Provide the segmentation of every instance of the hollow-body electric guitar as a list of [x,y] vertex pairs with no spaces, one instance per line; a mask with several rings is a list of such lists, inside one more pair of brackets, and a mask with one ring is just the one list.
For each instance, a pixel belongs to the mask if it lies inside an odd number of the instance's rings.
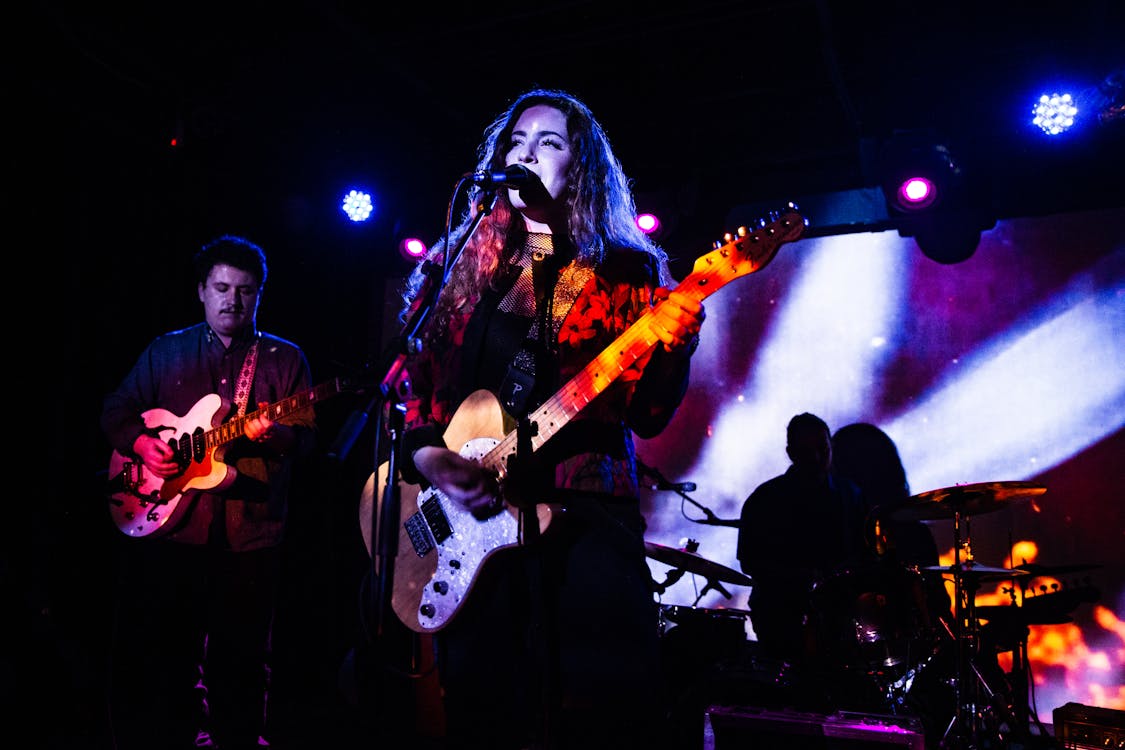
[[158,536],[174,529],[191,504],[184,494],[193,491],[219,491],[230,486],[238,474],[236,470],[222,461],[226,444],[244,435],[245,423],[263,414],[274,422],[297,410],[344,391],[346,386],[343,380],[337,378],[225,422],[232,403],[217,394],[204,395],[182,418],[161,408],[150,409],[142,414],[146,427],[170,445],[183,472],[166,480],[154,475],[138,460],[126,457],[115,451],[111,455],[108,478],[110,514],[120,531],[133,537]]
[[[410,629],[422,633],[438,631],[447,625],[462,607],[486,559],[500,550],[518,545],[523,540],[520,509],[512,506],[482,520],[435,488],[423,491],[417,486],[398,480],[400,510],[396,549],[393,554],[391,605],[399,619]],[[527,417],[534,428],[530,448],[537,450],[628,368],[653,349],[660,341],[651,328],[654,313],[650,309],[550,398]],[[807,222],[792,206],[752,232],[743,228],[723,244],[695,261],[692,271],[675,289],[701,301],[736,278],[755,272],[768,265],[782,245],[800,238]],[[499,401],[488,391],[476,391],[457,408],[444,434],[445,445],[505,478],[509,458],[516,455],[517,432],[505,432],[505,417]],[[372,550],[372,513],[378,512],[383,500],[378,491],[388,482],[388,463],[382,463],[363,488],[359,510],[360,526],[369,555],[380,553]],[[546,531],[558,506],[539,504],[535,505],[540,534]]]

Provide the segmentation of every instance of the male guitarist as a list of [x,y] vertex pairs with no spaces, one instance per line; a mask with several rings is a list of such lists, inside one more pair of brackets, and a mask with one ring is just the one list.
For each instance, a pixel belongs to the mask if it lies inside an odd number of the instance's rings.
[[[225,750],[257,748],[264,732],[270,635],[280,567],[280,551],[294,461],[309,454],[315,443],[315,411],[311,403],[281,415],[267,406],[308,392],[311,372],[304,352],[290,341],[257,330],[256,316],[268,272],[263,249],[243,238],[226,234],[206,244],[193,258],[204,322],[162,335],[151,342],[115,390],[105,398],[100,425],[118,457],[118,474],[110,476],[110,511],[120,514],[122,556],[115,628],[111,696],[116,746],[122,750],[220,745]],[[222,424],[232,425],[238,434],[222,435]]]
[[[414,396],[408,404],[402,470],[404,482],[438,489],[448,502],[440,512],[433,504],[405,522],[417,535],[399,542],[394,577],[406,600],[417,589],[409,579],[413,567],[436,556],[427,544],[499,538],[475,528],[522,506],[534,520],[542,503],[561,506],[545,529],[485,559],[469,591],[457,591],[483,546],[475,545],[443,558],[434,580],[422,580],[427,599],[405,619],[430,621],[447,604],[467,594],[465,605],[436,637],[451,748],[654,748],[662,738],[657,607],[645,555],[633,436],[652,437],[666,426],[686,391],[690,359],[704,315],[698,298],[664,289],[671,282],[666,254],[636,228],[634,199],[608,140],[586,105],[562,91],[536,90],[523,94],[487,131],[470,200],[477,210],[496,199],[487,215],[469,217],[449,235],[450,247],[469,239],[422,332],[423,349],[406,363]],[[535,414],[538,406],[646,314],[652,316],[625,351],[577,393],[560,394],[572,405],[550,416]],[[502,406],[509,423],[470,437],[499,438],[495,431],[515,430],[519,466],[480,463],[462,453],[462,440],[470,425],[492,425]],[[406,313],[421,303],[444,248],[439,242],[428,265],[420,266],[405,294]],[[575,416],[555,437],[553,430]]]

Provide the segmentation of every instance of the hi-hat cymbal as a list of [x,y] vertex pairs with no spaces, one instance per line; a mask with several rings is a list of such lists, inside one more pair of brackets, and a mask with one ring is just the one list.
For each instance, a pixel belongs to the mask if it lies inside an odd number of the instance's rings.
[[928,520],[951,519],[959,514],[963,516],[974,515],[998,510],[1010,501],[1041,495],[1046,492],[1046,487],[1030,482],[1010,481],[958,485],[929,491],[912,496],[906,503],[889,514],[894,520]]
[[964,561],[959,565],[939,566],[924,566],[922,570],[962,576],[968,578],[973,578],[980,581],[1002,579],[1028,575],[1027,571],[1006,568],[981,565],[971,561]]
[[741,585],[751,585],[751,579],[747,576],[730,568],[706,559],[695,553],[646,541],[645,544],[646,556],[675,568],[704,576],[710,580]]

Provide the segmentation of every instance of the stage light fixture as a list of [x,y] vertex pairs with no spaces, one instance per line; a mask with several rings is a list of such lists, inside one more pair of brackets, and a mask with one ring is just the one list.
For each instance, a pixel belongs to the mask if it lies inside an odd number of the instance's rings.
[[649,213],[642,213],[637,215],[635,221],[638,228],[646,234],[651,235],[659,231],[661,224],[660,220],[655,214]]
[[404,237],[398,244],[398,249],[401,256],[409,262],[416,263],[425,257],[428,250],[426,243],[420,239],[415,237]]
[[953,200],[960,187],[962,173],[948,146],[931,135],[911,132],[897,133],[884,144],[881,156],[880,171],[883,190],[887,200],[888,208],[892,213],[911,213],[936,207],[946,200]]
[[885,142],[880,152],[879,169],[880,181],[889,216],[902,237],[914,237],[919,247],[928,258],[944,264],[959,263],[971,257],[979,243],[980,232],[994,224],[976,196],[962,166],[951,148],[932,131],[899,131]]
[[348,217],[352,222],[360,222],[365,221],[369,218],[373,211],[373,201],[370,194],[356,189],[352,189],[345,196],[341,205],[341,209]]
[[900,207],[906,210],[920,210],[932,204],[937,199],[937,189],[935,184],[928,178],[922,175],[906,177],[901,181],[896,191],[895,199]]
[[1068,130],[1074,125],[1078,110],[1071,95],[1067,93],[1062,94],[1054,93],[1041,95],[1033,108],[1033,123],[1049,136],[1058,135]]

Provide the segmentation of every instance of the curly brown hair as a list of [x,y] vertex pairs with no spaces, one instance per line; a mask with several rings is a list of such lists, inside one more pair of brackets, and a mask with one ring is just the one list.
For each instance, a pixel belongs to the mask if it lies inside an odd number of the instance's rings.
[[[577,262],[598,266],[609,249],[630,249],[652,255],[657,261],[660,285],[672,282],[667,254],[635,225],[636,208],[631,186],[603,128],[585,104],[571,94],[560,90],[536,88],[519,95],[510,106],[484,130],[484,138],[477,150],[477,170],[502,170],[516,121],[530,106],[545,105],[560,110],[566,117],[574,158],[569,169],[566,198],[568,238]],[[495,281],[498,269],[521,247],[526,228],[508,201],[506,191],[500,191],[490,213],[483,217],[451,272],[427,325],[425,339],[441,335],[455,312],[475,304],[483,290]],[[401,317],[404,321],[424,291],[430,270],[441,265],[447,247],[456,247],[481,210],[482,188],[472,184],[467,193],[468,200],[459,224],[434,246],[405,282]]]

